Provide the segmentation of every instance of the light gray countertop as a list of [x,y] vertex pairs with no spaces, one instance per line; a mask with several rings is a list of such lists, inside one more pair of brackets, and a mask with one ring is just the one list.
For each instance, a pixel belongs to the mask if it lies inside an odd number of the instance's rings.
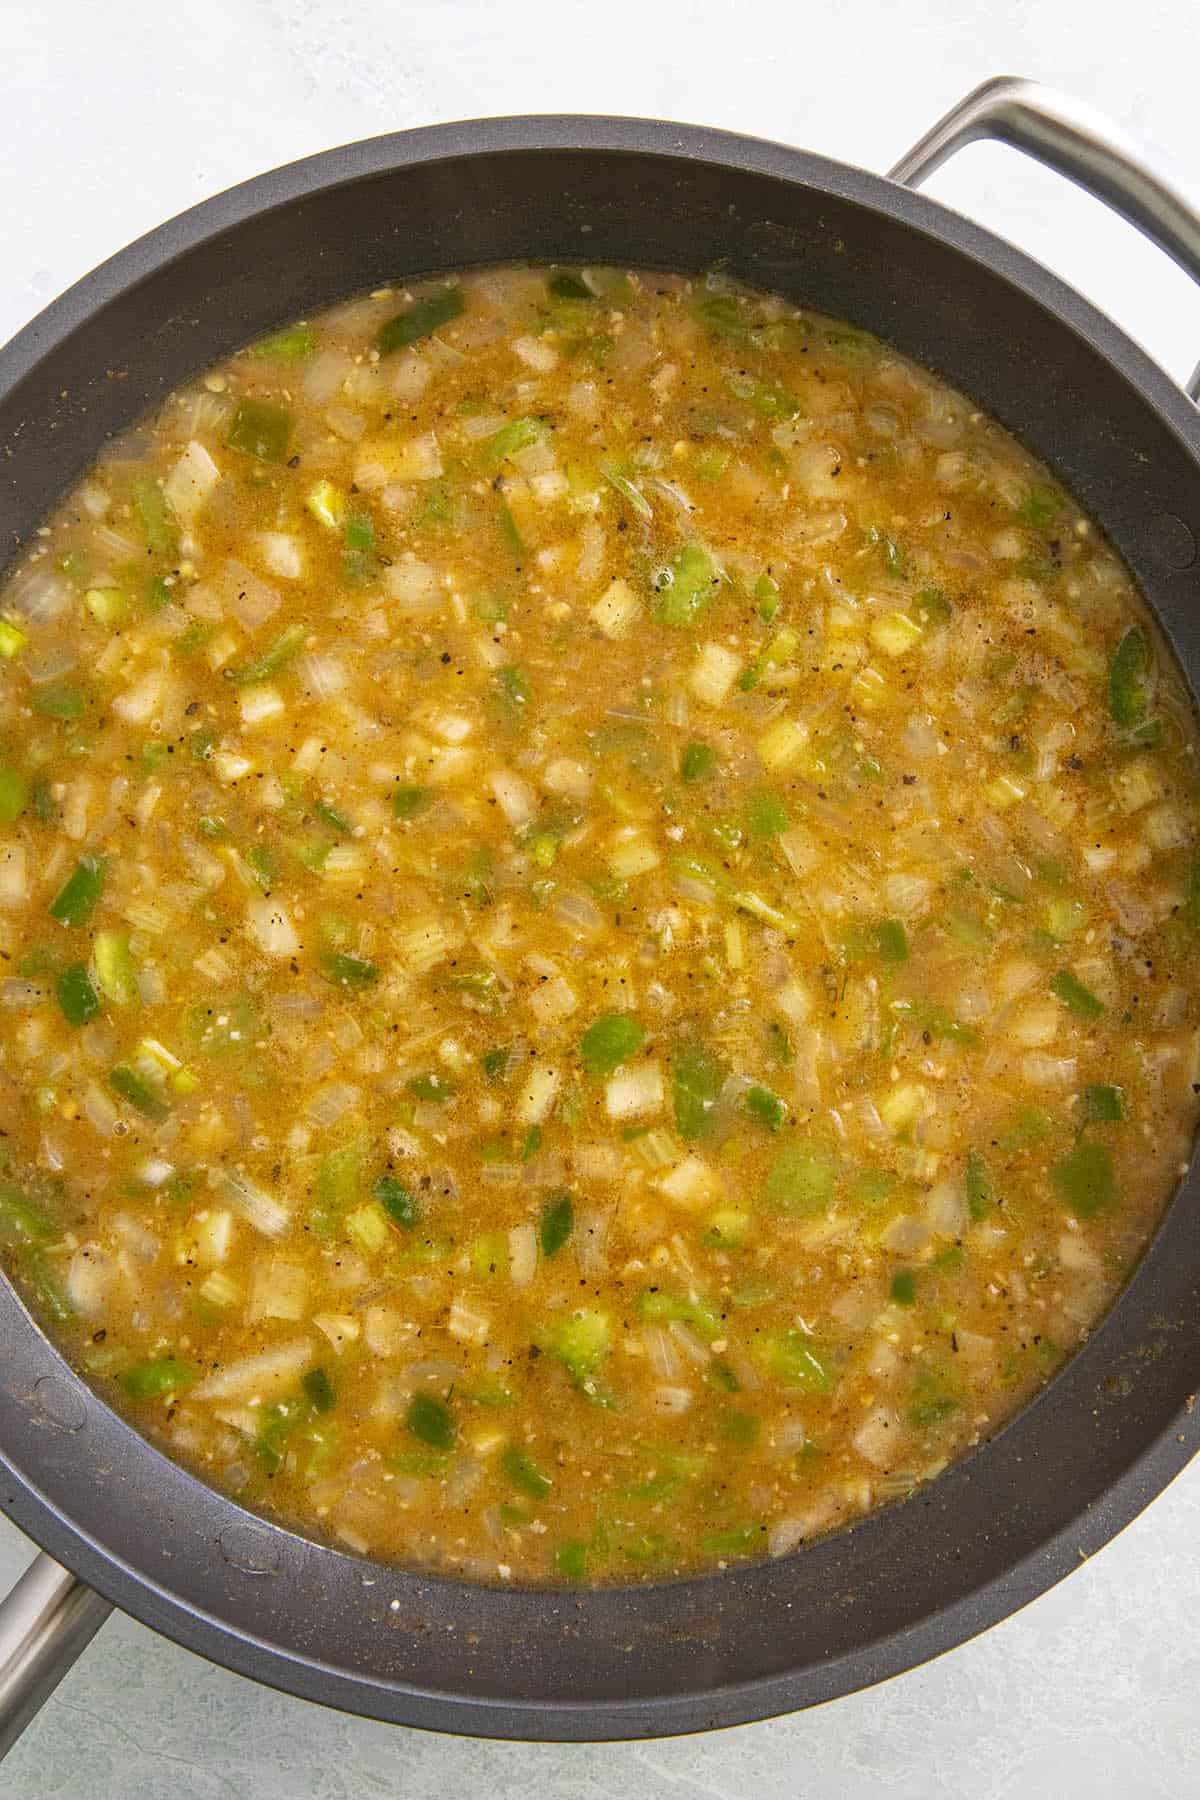
[[[174,212],[252,173],[342,141],[451,117],[530,111],[617,112],[688,119],[782,139],[882,169],[946,107],[986,75],[1017,72],[1064,85],[1174,156],[1200,196],[1200,133],[1195,102],[1196,0],[1096,1],[1085,9],[1075,0],[847,0],[819,8],[773,0],[527,0],[522,8],[475,0],[172,0],[44,0],[36,7],[0,0],[5,52],[0,84],[1,337],[6,337],[86,269]],[[805,1715],[717,1735],[635,1746],[519,1746],[430,1737],[352,1719],[274,1694],[206,1664],[120,1617],[111,1621],[0,1771],[0,1795],[44,1800],[356,1800],[393,1795],[600,1800],[625,1795],[834,1800],[1174,1800],[1200,1793],[1200,1467],[1194,1467],[1115,1543],[1056,1590],[974,1643],[887,1685]],[[1200,301],[1186,277],[1094,204],[1002,148],[976,146],[933,181],[931,191],[1047,261],[1118,319],[1179,377],[1200,357]],[[0,1520],[0,1587],[7,1587],[32,1553],[26,1541]]]

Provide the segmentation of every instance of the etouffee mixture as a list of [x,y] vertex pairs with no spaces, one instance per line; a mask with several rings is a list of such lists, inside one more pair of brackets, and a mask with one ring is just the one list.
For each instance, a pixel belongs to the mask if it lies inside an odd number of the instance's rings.
[[7,1266],[75,1363],[159,1445],[241,1500],[352,1551],[484,1580],[641,1580],[788,1550],[931,1479],[1020,1408],[1102,1315],[1142,1250],[1189,1153],[1196,1114],[1200,901],[1195,733],[1186,697],[1121,563],[1048,474],[973,404],[863,332],[716,278],[522,267],[384,290],[282,331],[198,379],[110,447],[35,540],[0,594],[0,1234]]

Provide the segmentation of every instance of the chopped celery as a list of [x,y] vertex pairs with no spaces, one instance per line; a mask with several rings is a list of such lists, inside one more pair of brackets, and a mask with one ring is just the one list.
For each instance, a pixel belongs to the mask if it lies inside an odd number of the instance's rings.
[[830,1153],[818,1144],[798,1140],[782,1148],[777,1154],[760,1191],[760,1202],[773,1210],[789,1214],[805,1214],[822,1210],[832,1202],[836,1167]]
[[97,984],[102,994],[114,1004],[125,1005],[137,1000],[139,993],[135,966],[129,944],[129,934],[123,931],[107,930],[96,933],[93,950]]
[[455,283],[415,300],[389,320],[376,335],[376,346],[383,355],[407,347],[432,334],[461,315],[465,307],[465,298],[462,287]]
[[416,786],[400,786],[393,790],[391,798],[392,809],[396,818],[402,820],[412,820],[431,805],[433,798],[432,792],[427,788]]
[[899,920],[888,919],[880,922],[875,928],[876,947],[883,961],[892,965],[898,965],[909,960],[910,950],[905,926]]
[[1109,672],[1109,709],[1114,722],[1126,729],[1140,725],[1149,710],[1153,683],[1153,660],[1150,639],[1144,626],[1132,626],[1122,636],[1111,662]]
[[741,1097],[741,1107],[748,1117],[774,1131],[780,1130],[786,1120],[788,1109],[786,1102],[778,1095],[763,1085],[755,1084],[745,1090]]
[[32,698],[32,705],[35,711],[43,716],[67,723],[73,722],[82,717],[87,705],[84,695],[77,688],[62,684],[54,684],[38,689]]
[[315,335],[307,325],[300,324],[281,331],[261,341],[255,348],[254,354],[259,357],[274,357],[288,361],[299,361],[311,355],[317,345]]
[[644,1044],[645,1034],[636,1020],[625,1013],[608,1013],[600,1017],[584,1032],[579,1044],[579,1054],[585,1070],[592,1075],[607,1075],[639,1051]]
[[196,1380],[199,1371],[191,1363],[176,1357],[165,1356],[135,1363],[125,1371],[121,1379],[124,1388],[131,1398],[137,1401],[160,1399],[182,1392]]
[[132,1067],[126,1064],[119,1064],[110,1071],[109,1082],[115,1092],[152,1122],[159,1123],[166,1119],[170,1111],[169,1104],[162,1094]]
[[1051,1172],[1054,1185],[1062,1198],[1080,1217],[1089,1218],[1113,1204],[1117,1197],[1116,1179],[1112,1157],[1106,1146],[1096,1140],[1084,1139],[1065,1157],[1056,1164]]
[[328,1217],[349,1207],[358,1197],[367,1145],[365,1136],[359,1135],[325,1154],[320,1164],[317,1177],[317,1200],[320,1213]]
[[318,1367],[306,1372],[302,1380],[302,1385],[304,1392],[314,1408],[319,1413],[329,1412],[336,1404],[336,1393],[332,1382],[325,1368]]
[[334,985],[350,991],[360,991],[373,985],[379,978],[379,967],[370,960],[349,953],[327,950],[320,955],[320,966],[323,976]]
[[1043,485],[1034,484],[1030,486],[1016,510],[1016,519],[1038,530],[1046,530],[1057,520],[1062,508],[1061,497],[1052,489]]
[[680,761],[680,775],[685,782],[694,783],[709,779],[715,772],[717,764],[716,752],[711,746],[698,740],[694,740],[686,746]]
[[94,854],[87,854],[80,859],[71,875],[51,903],[49,910],[52,917],[65,926],[78,928],[88,922],[103,894],[106,876],[106,864],[103,858]]
[[929,1366],[921,1366],[916,1374],[910,1396],[907,1418],[913,1426],[922,1429],[942,1421],[952,1415],[960,1406],[960,1394],[956,1383],[945,1373]]
[[707,1534],[701,1540],[701,1549],[706,1554],[723,1560],[731,1557],[760,1555],[767,1546],[767,1527],[765,1523],[758,1522]]
[[515,1445],[509,1445],[502,1454],[501,1465],[504,1473],[514,1486],[527,1495],[536,1499],[542,1498],[552,1490],[553,1482],[542,1471],[530,1456]]
[[652,581],[655,589],[654,615],[660,623],[679,628],[692,626],[715,596],[720,585],[721,577],[707,551],[699,544],[689,543],[676,552],[656,573]]
[[30,796],[30,788],[26,777],[16,769],[0,764],[0,823],[6,824],[13,823],[24,811]]
[[114,586],[90,588],[85,594],[84,603],[88,611],[98,623],[114,627],[124,619],[129,610],[129,598],[122,588]]
[[418,1392],[411,1399],[405,1418],[407,1428],[418,1440],[437,1450],[448,1451],[454,1448],[457,1438],[457,1428],[448,1408],[434,1396],[425,1392]]
[[293,416],[288,409],[275,403],[252,397],[245,397],[238,404],[226,438],[227,445],[263,461],[282,462],[286,459],[293,429]]
[[596,1373],[609,1348],[610,1336],[610,1322],[607,1313],[591,1310],[583,1310],[570,1316],[553,1321],[544,1331],[539,1340],[540,1346],[564,1365],[580,1389],[591,1398],[599,1401],[601,1394],[595,1379]]
[[577,1540],[573,1540],[561,1545],[556,1552],[555,1560],[557,1571],[564,1580],[575,1582],[582,1582],[586,1579],[588,1563],[588,1553],[586,1544]]
[[673,1295],[654,1288],[643,1293],[639,1302],[640,1316],[649,1323],[662,1324],[678,1322],[692,1326],[701,1336],[711,1341],[721,1336],[723,1325],[721,1315],[711,1304],[699,1298]]
[[230,680],[239,685],[250,685],[266,681],[283,670],[301,649],[307,636],[307,625],[295,623],[285,629],[277,639],[258,656],[230,673]]
[[51,1241],[59,1235],[49,1216],[39,1204],[29,1198],[12,1183],[0,1183],[0,1243],[7,1247],[34,1247]]
[[539,1223],[539,1243],[542,1255],[547,1258],[553,1257],[569,1241],[574,1229],[574,1210],[572,1196],[565,1191],[550,1198],[543,1209]]
[[908,1307],[916,1304],[916,1274],[911,1270],[899,1270],[892,1276],[889,1292],[890,1298],[895,1304]]
[[1100,1017],[1105,1011],[1104,1005],[1070,970],[1062,969],[1056,975],[1052,983],[1052,991],[1068,1010],[1080,1018],[1093,1019]]
[[964,1187],[971,1220],[977,1222],[985,1217],[995,1203],[995,1196],[991,1177],[986,1163],[978,1151],[972,1149],[967,1155],[964,1178]]
[[381,1206],[373,1200],[356,1208],[345,1217],[344,1224],[347,1233],[366,1254],[376,1254],[388,1244],[391,1234],[388,1218]]
[[791,822],[786,805],[778,795],[768,790],[751,796],[748,804],[747,819],[750,838],[762,840],[775,836],[787,830]]
[[547,428],[542,420],[530,417],[521,417],[506,424],[486,440],[483,453],[486,466],[495,470],[516,453],[540,441],[546,434]]
[[594,301],[597,297],[579,274],[566,269],[555,269],[547,278],[547,290],[551,297],[556,299]]
[[1084,1124],[1120,1122],[1124,1116],[1124,1100],[1123,1089],[1115,1085],[1093,1084],[1086,1087],[1082,1099]]
[[80,1027],[88,1023],[100,1011],[100,1001],[89,975],[86,965],[80,963],[71,965],[60,974],[56,986],[56,995],[61,1011],[71,1025]]
[[133,502],[149,549],[154,556],[171,559],[177,554],[179,538],[176,522],[162,490],[153,479],[143,478],[134,483]]
[[812,1339],[799,1329],[791,1329],[781,1333],[762,1336],[753,1347],[755,1355],[768,1373],[782,1385],[816,1393],[830,1393],[834,1385],[833,1373],[826,1359],[818,1352]]
[[671,1066],[674,1119],[681,1136],[690,1141],[703,1137],[711,1125],[713,1112],[727,1073],[723,1063],[704,1046],[693,1040],[681,1042],[672,1053]]
[[383,1173],[376,1178],[373,1190],[374,1198],[392,1221],[406,1228],[413,1228],[419,1221],[419,1211],[415,1197],[404,1185],[389,1174]]

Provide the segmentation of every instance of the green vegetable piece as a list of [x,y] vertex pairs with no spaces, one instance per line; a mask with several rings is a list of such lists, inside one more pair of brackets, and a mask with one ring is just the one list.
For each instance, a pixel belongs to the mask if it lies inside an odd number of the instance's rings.
[[274,357],[288,361],[299,361],[312,354],[316,346],[315,335],[308,326],[301,324],[284,330],[263,340],[256,346],[254,354],[259,357]]
[[321,972],[328,981],[349,991],[361,991],[375,984],[380,976],[378,966],[369,960],[346,952],[327,950],[322,953],[320,959]]
[[530,1456],[515,1445],[509,1445],[502,1454],[501,1461],[503,1472],[518,1490],[535,1499],[542,1498],[552,1490],[553,1481],[544,1474]]
[[27,634],[9,620],[0,618],[0,656],[9,661],[16,656],[28,641]]
[[960,1396],[957,1386],[947,1375],[937,1369],[924,1367],[919,1370],[913,1384],[908,1412],[909,1423],[918,1428],[924,1429],[949,1417],[959,1408]]
[[1113,1085],[1093,1084],[1086,1087],[1082,1098],[1083,1108],[1084,1124],[1120,1122],[1124,1116],[1124,1089]]
[[325,1413],[330,1411],[336,1406],[336,1393],[330,1377],[324,1368],[317,1367],[306,1372],[302,1379],[302,1386],[306,1396],[317,1413]]
[[283,462],[287,456],[293,428],[293,416],[287,408],[272,402],[246,396],[237,406],[226,440],[228,446],[266,462]]
[[756,1556],[766,1549],[767,1541],[767,1526],[760,1522],[707,1534],[701,1540],[701,1549],[705,1554],[724,1560],[735,1557]]
[[87,854],[80,859],[73,872],[52,902],[49,909],[51,916],[61,924],[68,927],[80,927],[88,922],[103,894],[106,876],[106,865],[103,858],[94,854]]
[[383,355],[407,347],[432,334],[461,315],[465,308],[465,296],[461,286],[455,284],[440,289],[413,302],[387,322],[376,335],[376,346]]
[[543,1133],[540,1125],[533,1125],[527,1131],[522,1141],[519,1154],[521,1162],[527,1162],[541,1149],[543,1142]]
[[693,308],[695,316],[717,335],[728,338],[736,338],[744,336],[747,330],[737,296],[730,294],[706,294],[697,300]]
[[875,928],[876,947],[880,956],[884,962],[897,967],[909,959],[910,951],[906,930],[902,922],[894,919],[888,919],[880,922]]
[[698,740],[694,740],[685,747],[680,763],[680,775],[685,782],[695,783],[709,779],[717,768],[717,758],[715,750],[709,745]]
[[413,1228],[419,1221],[419,1209],[415,1198],[408,1188],[389,1174],[383,1173],[376,1178],[373,1189],[373,1197],[394,1222],[408,1229]]
[[701,1241],[708,1247],[717,1249],[738,1248],[744,1243],[752,1227],[752,1217],[748,1212],[732,1207],[721,1207],[711,1215]]
[[654,577],[655,597],[654,616],[660,623],[677,628],[687,628],[694,624],[716,595],[722,578],[707,552],[699,544],[689,543],[676,552]]
[[433,796],[430,789],[417,786],[402,786],[394,789],[391,798],[394,815],[401,820],[412,820],[431,806]]
[[547,427],[542,420],[531,417],[523,417],[508,422],[486,440],[483,453],[485,465],[493,470],[498,470],[504,462],[520,451],[538,442],[546,435]]
[[552,271],[547,280],[547,288],[550,296],[557,299],[593,301],[598,297],[588,286],[580,274],[564,269]]
[[1057,520],[1063,504],[1061,497],[1052,488],[1035,484],[1028,489],[1016,512],[1018,520],[1038,530],[1045,530]]
[[860,1205],[872,1207],[884,1204],[895,1191],[898,1179],[893,1172],[881,1169],[865,1169],[856,1174],[851,1186],[851,1198]]
[[816,1144],[798,1140],[779,1150],[762,1186],[759,1197],[760,1203],[775,1211],[795,1215],[814,1213],[826,1208],[832,1201],[834,1189],[835,1163],[828,1151]]
[[458,1083],[451,1076],[438,1070],[429,1070],[410,1078],[406,1084],[406,1091],[416,1099],[423,1102],[436,1103],[446,1101],[457,1092]]
[[562,1363],[581,1390],[592,1399],[602,1398],[594,1375],[608,1351],[610,1339],[610,1323],[607,1313],[586,1309],[555,1321],[543,1332],[539,1340],[540,1346]]
[[828,1364],[818,1352],[813,1341],[800,1329],[791,1329],[784,1333],[765,1337],[759,1341],[755,1352],[767,1370],[781,1385],[815,1393],[830,1393],[834,1386],[834,1377]]
[[772,1131],[780,1131],[786,1119],[788,1111],[786,1102],[766,1086],[755,1084],[744,1091],[741,1097],[742,1110],[752,1119]]
[[532,691],[527,673],[519,665],[506,665],[496,672],[496,683],[510,722],[517,724],[521,723],[524,710],[530,700]]
[[307,626],[298,622],[286,628],[276,640],[256,658],[230,673],[230,678],[236,685],[251,685],[266,681],[283,670],[288,665],[303,646],[307,636]]
[[42,1207],[30,1199],[14,1184],[0,1184],[0,1242],[7,1248],[32,1248],[54,1240],[59,1234],[49,1216]]
[[152,478],[142,478],[133,485],[133,502],[149,549],[154,556],[172,560],[177,555],[179,543],[178,527],[161,487]]
[[964,1185],[970,1218],[977,1222],[983,1219],[991,1209],[995,1202],[994,1188],[987,1165],[978,1151],[972,1149],[967,1155],[964,1178]]
[[615,1012],[602,1015],[584,1032],[579,1045],[579,1053],[586,1072],[598,1076],[609,1074],[641,1049],[645,1041],[645,1035],[640,1025],[631,1015]]
[[895,1273],[890,1284],[890,1298],[896,1304],[907,1307],[916,1304],[916,1274],[910,1270],[902,1270]]
[[1052,991],[1068,1010],[1080,1018],[1093,1019],[1100,1017],[1106,1010],[1104,1004],[1082,984],[1070,970],[1062,969],[1056,974],[1052,983]]
[[1093,1139],[1084,1139],[1051,1170],[1054,1184],[1063,1200],[1081,1217],[1087,1219],[1115,1203],[1117,1195],[1114,1167],[1111,1153],[1105,1145]]
[[57,684],[38,689],[31,701],[34,710],[43,716],[68,723],[78,720],[86,710],[86,701],[82,693],[73,687]]
[[169,1104],[162,1094],[154,1089],[137,1071],[128,1065],[122,1064],[115,1067],[110,1071],[109,1082],[114,1091],[150,1121],[160,1123],[168,1117],[170,1110]]
[[197,1379],[198,1371],[191,1363],[177,1357],[161,1357],[135,1363],[123,1373],[121,1381],[130,1398],[139,1401],[159,1399],[184,1391]]
[[491,1048],[483,1054],[480,1060],[485,1074],[489,1081],[498,1082],[502,1080],[508,1075],[512,1061],[512,1045],[500,1045]]
[[942,588],[935,586],[919,590],[912,610],[917,622],[927,631],[946,623],[952,615],[953,608],[949,599]]
[[25,776],[12,767],[0,766],[0,823],[7,824],[14,822],[24,811],[29,799],[29,784]]
[[710,1303],[697,1297],[678,1296],[655,1289],[644,1292],[639,1301],[640,1316],[650,1323],[663,1324],[678,1322],[692,1326],[701,1336],[710,1341],[720,1337],[724,1326],[721,1315]]
[[543,1210],[539,1224],[539,1243],[542,1255],[547,1258],[555,1256],[571,1238],[574,1228],[574,1210],[572,1196],[565,1191],[549,1199]]
[[726,1074],[724,1064],[711,1052],[699,1043],[690,1040],[679,1044],[673,1052],[671,1065],[674,1116],[677,1129],[685,1140],[692,1141],[704,1136],[712,1124],[712,1117]]
[[761,1419],[753,1413],[735,1409],[728,1412],[721,1419],[721,1434],[726,1441],[740,1448],[748,1448],[757,1443],[761,1435]]
[[520,562],[526,554],[526,546],[509,504],[501,498],[498,504],[498,521],[501,538],[515,559]]
[[748,805],[747,817],[749,836],[760,840],[775,836],[788,829],[790,819],[786,806],[780,797],[770,792],[764,792],[752,796]]
[[1140,625],[1128,629],[1122,637],[1110,664],[1109,679],[1109,707],[1112,718],[1121,728],[1130,729],[1141,724],[1149,710],[1153,689],[1153,661],[1151,644],[1147,631]]
[[564,1580],[581,1583],[586,1579],[588,1563],[588,1553],[586,1545],[575,1539],[560,1546],[556,1553],[556,1567],[559,1574]]
[[405,1420],[408,1430],[422,1442],[437,1450],[446,1451],[453,1449],[457,1439],[457,1427],[447,1407],[433,1395],[419,1391],[410,1401]]
[[71,1025],[81,1027],[94,1018],[100,1009],[100,1001],[89,975],[86,965],[77,962],[63,970],[56,983],[56,995],[61,1011]]
[[109,930],[96,933],[93,950],[97,983],[102,994],[114,1004],[125,1005],[137,1001],[139,994],[135,965],[129,945],[129,933],[122,931]]

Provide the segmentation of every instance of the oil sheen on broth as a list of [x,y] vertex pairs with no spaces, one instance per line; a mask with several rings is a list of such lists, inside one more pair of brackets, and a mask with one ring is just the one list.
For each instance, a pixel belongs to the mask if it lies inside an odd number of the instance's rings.
[[787,1550],[930,1479],[1022,1405],[1105,1310],[1145,1243],[1187,1156],[1196,1115],[1200,897],[1193,720],[1126,572],[1064,492],[972,404],[862,332],[723,283],[605,270],[515,269],[375,294],[283,331],[204,376],[110,448],[38,537],[3,592],[0,910],[3,1149],[0,1224],[7,1263],[77,1365],[155,1441],[240,1499],[352,1550],[489,1579],[633,1580]]

